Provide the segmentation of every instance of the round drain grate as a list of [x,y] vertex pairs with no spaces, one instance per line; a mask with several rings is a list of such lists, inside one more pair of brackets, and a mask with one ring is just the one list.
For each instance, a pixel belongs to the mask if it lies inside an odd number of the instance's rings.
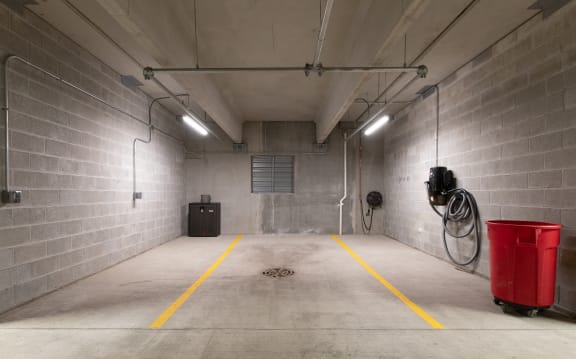
[[285,277],[290,276],[294,274],[294,271],[290,269],[284,268],[269,268],[261,273],[265,276],[277,278]]

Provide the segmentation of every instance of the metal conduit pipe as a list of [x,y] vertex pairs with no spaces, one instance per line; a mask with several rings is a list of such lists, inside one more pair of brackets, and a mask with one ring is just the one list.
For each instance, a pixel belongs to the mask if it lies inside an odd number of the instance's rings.
[[[140,142],[145,144],[149,144],[152,139],[152,130],[159,130],[153,126],[152,117],[152,108],[155,103],[160,100],[171,98],[169,97],[159,97],[152,100],[148,108],[148,125],[147,123],[148,131],[148,139],[134,138],[132,146],[132,160],[133,194],[133,208],[137,207],[136,206],[136,199],[141,199],[142,197],[141,192],[136,192],[136,142]],[[179,94],[178,97],[185,96],[189,96],[186,94]]]
[[398,104],[410,104],[414,101],[368,101],[364,99],[357,99],[352,103],[358,104],[356,103],[360,103],[368,105],[375,105],[373,104],[379,105]]
[[[221,142],[223,140],[219,136],[206,126],[206,124],[198,118],[198,116],[191,112],[178,97],[177,95],[170,90],[160,81],[156,77],[152,76],[153,77],[146,77],[146,79],[151,79],[154,83],[165,91],[169,96],[169,98],[173,99],[174,101],[182,111],[192,118],[196,120],[197,123],[209,133]],[[146,72],[146,68],[144,71]]]
[[[362,103],[366,105],[366,110],[369,111],[371,107],[371,105],[369,101],[362,97],[360,97],[356,99],[355,98],[354,103]],[[357,119],[353,122],[356,124],[358,123],[359,118],[355,118]]]
[[132,146],[132,158],[133,180],[133,197],[132,195],[133,208],[137,207],[136,206],[136,199],[142,199],[142,192],[136,192],[136,142],[138,141],[148,145],[151,141],[152,137],[153,126],[149,126],[148,139],[146,140],[139,138],[134,138]]
[[343,215],[343,211],[344,201],[347,197],[347,148],[348,138],[345,132],[344,134],[343,153],[344,158],[343,159],[344,180],[343,187],[343,196],[339,202],[339,235],[342,235]]
[[[512,33],[516,31],[537,16],[541,15],[543,11],[538,11],[533,15],[517,26],[501,37],[501,38],[491,45],[489,47],[493,46],[501,40],[505,38],[511,34]],[[447,78],[451,76],[458,71],[461,67],[460,67],[444,77],[435,85],[434,85],[437,89],[438,91],[438,85],[444,82]],[[403,111],[410,103],[407,104],[396,112],[397,113]],[[468,62],[467,62],[461,66],[465,66]],[[473,4],[474,2],[473,0],[472,2],[469,6]]]
[[[11,60],[16,60],[43,73],[67,86],[72,88],[116,111],[121,113],[130,118],[143,124],[148,125],[148,123],[135,116],[130,113],[125,111],[118,107],[107,102],[103,99],[83,89],[77,85],[64,79],[60,76],[42,68],[16,55],[9,55],[4,62],[4,86],[6,91],[5,94],[5,106],[3,109],[6,113],[7,117],[9,111],[7,74],[9,67],[8,65]],[[156,127],[157,131],[179,143],[183,143],[182,140]]]
[[[372,115],[369,119],[365,121],[356,129],[352,132],[348,138],[351,138],[355,136],[372,122],[383,114],[387,109],[386,105],[385,105],[378,111]],[[393,102],[396,97],[397,97],[408,87],[415,81],[418,79],[418,76],[415,76],[402,87],[395,95],[391,97],[389,103]],[[366,109],[365,112],[369,110],[370,109]]]
[[196,73],[209,73],[213,74],[235,72],[297,72],[301,71],[308,75],[312,72],[317,72],[319,76],[326,72],[384,72],[397,73],[416,72],[421,78],[426,77],[428,71],[427,67],[423,65],[417,66],[404,66],[398,67],[376,66],[324,66],[320,64],[314,66],[310,65],[302,67],[230,67],[208,68],[184,67],[158,68],[146,67],[143,71],[145,79],[153,79],[155,73],[161,72],[170,73],[183,73],[187,72]]
[[[107,102],[101,98],[64,79],[60,76],[34,64],[17,55],[8,55],[4,61],[4,106],[1,108],[4,113],[5,121],[5,139],[6,143],[5,148],[5,169],[4,173],[5,181],[4,188],[2,191],[2,203],[16,203],[20,202],[19,198],[15,198],[16,192],[11,190],[9,173],[10,171],[10,152],[9,129],[9,113],[10,109],[9,102],[9,87],[8,78],[9,64],[13,61],[18,61],[48,76],[53,79],[62,83],[67,86],[72,88],[106,106],[116,111],[121,113],[130,118],[148,126],[148,123],[121,109]],[[160,129],[156,129],[157,131],[183,145],[183,141]]]
[[335,0],[327,0],[324,12],[318,37],[317,45],[315,51],[314,59],[311,67],[315,67],[320,64],[320,59],[328,24],[331,14],[332,8]]
[[[478,0],[471,0],[466,6],[429,44],[410,62],[410,66],[412,66],[419,61],[447,34],[463,17],[466,14],[480,1]],[[376,97],[373,102],[378,102],[382,97],[386,95],[389,90],[399,81],[403,78],[403,73],[395,79],[385,88],[383,92]],[[366,108],[357,118],[357,120],[363,117],[368,111]]]

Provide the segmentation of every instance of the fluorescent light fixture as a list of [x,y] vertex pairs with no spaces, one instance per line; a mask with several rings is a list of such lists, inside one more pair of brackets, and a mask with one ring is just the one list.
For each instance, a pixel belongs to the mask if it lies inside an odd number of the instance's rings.
[[372,123],[364,132],[365,135],[370,135],[390,120],[388,115],[383,115]]
[[208,133],[206,129],[202,126],[200,124],[198,120],[187,115],[184,115],[182,118],[185,123],[191,127],[200,134],[204,136],[208,135]]

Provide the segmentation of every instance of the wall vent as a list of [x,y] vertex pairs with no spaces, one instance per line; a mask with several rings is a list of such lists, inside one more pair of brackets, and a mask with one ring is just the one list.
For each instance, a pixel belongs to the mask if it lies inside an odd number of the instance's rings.
[[233,143],[233,152],[238,153],[243,153],[247,152],[247,144],[243,143]]
[[252,156],[251,163],[251,193],[294,193],[294,156],[278,155],[258,155]]

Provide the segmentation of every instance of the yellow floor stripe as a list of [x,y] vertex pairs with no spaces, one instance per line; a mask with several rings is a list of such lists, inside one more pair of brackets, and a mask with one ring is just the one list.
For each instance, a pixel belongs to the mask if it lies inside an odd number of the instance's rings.
[[374,277],[392,293],[433,328],[438,329],[443,329],[444,326],[427,313],[403,294],[365,262],[354,252],[339,238],[335,235],[330,236],[338,243],[358,262]]
[[197,280],[167,308],[165,310],[162,314],[160,314],[150,326],[151,329],[160,329],[185,302],[212,273],[217,268],[233,249],[242,238],[242,235],[238,235],[235,239],[222,255],[203,273],[201,277]]

